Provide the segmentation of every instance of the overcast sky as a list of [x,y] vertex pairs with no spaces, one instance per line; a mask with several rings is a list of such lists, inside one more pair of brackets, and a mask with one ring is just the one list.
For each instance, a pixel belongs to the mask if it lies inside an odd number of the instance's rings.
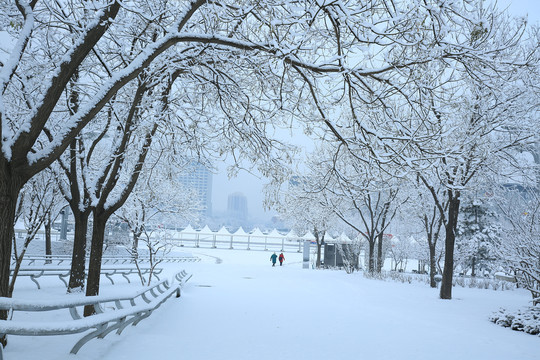
[[[220,172],[213,177],[213,189],[212,204],[214,212],[224,212],[227,207],[227,203],[228,195],[235,192],[240,192],[247,196],[248,202],[248,211],[251,217],[264,218],[269,218],[272,213],[265,213],[262,206],[264,196],[262,192],[262,188],[265,180],[243,171],[235,178],[231,179],[227,179],[226,166],[224,165],[220,167]],[[508,7],[508,11],[516,16],[528,16],[529,23],[538,23],[540,20],[540,0],[498,0],[497,3],[500,8]]]

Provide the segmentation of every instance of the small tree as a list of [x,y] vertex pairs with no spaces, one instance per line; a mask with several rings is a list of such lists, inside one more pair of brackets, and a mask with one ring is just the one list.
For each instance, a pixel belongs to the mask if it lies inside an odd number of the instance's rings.
[[364,248],[365,242],[363,237],[357,236],[348,243],[337,243],[336,247],[342,257],[345,271],[350,274],[356,271],[360,270],[360,256],[361,252]]
[[31,242],[35,237],[38,231],[50,217],[52,213],[57,211],[62,199],[58,187],[56,187],[55,179],[51,171],[44,171],[30,180],[24,187],[20,195],[19,203],[17,212],[23,218],[26,231],[21,250],[17,248],[17,242],[13,241],[15,261],[15,265],[9,285],[9,298],[13,294],[15,283],[24,257]]
[[499,232],[497,227],[494,223],[495,215],[489,208],[485,202],[477,198],[469,199],[467,198],[462,210],[461,220],[458,226],[458,234],[456,240],[455,264],[460,265],[466,274],[470,268],[472,277],[477,276],[477,270],[491,269],[494,258],[493,251],[493,244]]
[[[332,209],[328,201],[328,193],[324,191],[319,184],[320,177],[316,170],[302,177],[296,176],[289,180],[287,189],[283,192],[279,189],[272,190],[280,194],[277,201],[272,202],[273,206],[277,209],[286,222],[298,233],[305,233],[310,230],[315,238],[317,248],[316,263],[316,268],[321,268],[321,250],[324,243],[325,236],[337,220]],[[270,191],[270,187],[267,187],[267,191]],[[267,195],[267,200],[271,197]]]
[[130,249],[127,251],[131,252],[134,259],[135,265],[138,271],[142,286],[150,285],[156,266],[163,262],[163,258],[171,251],[173,246],[168,240],[168,235],[166,230],[162,227],[158,227],[153,230],[145,227],[143,230],[139,240],[143,242],[147,252],[150,271],[147,278],[144,277],[140,264],[140,260],[138,256],[138,250]]
[[509,190],[497,199],[497,205],[506,223],[495,248],[497,253],[503,263],[516,274],[517,281],[522,287],[531,292],[533,305],[540,304],[540,192],[534,188],[517,187]]

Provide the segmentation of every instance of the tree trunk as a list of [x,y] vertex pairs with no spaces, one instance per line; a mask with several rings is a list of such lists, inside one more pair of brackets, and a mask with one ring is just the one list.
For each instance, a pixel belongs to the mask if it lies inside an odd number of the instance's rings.
[[32,240],[34,238],[35,234],[27,233],[23,246],[20,253],[16,255],[16,261],[10,281],[8,293],[11,298],[13,293],[15,284],[22,262],[25,254],[27,250],[29,244]]
[[46,264],[50,264],[51,262],[50,258],[49,258],[52,254],[52,247],[51,230],[52,222],[51,218],[51,214],[49,213],[45,222],[44,221],[45,237],[45,253],[47,257]]
[[372,241],[368,241],[369,247],[369,254],[368,265],[369,273],[372,274],[374,273],[375,269],[375,263],[374,265],[375,259],[374,255],[375,245],[375,240],[370,240]]
[[[101,214],[96,216],[96,212],[94,212],[91,247],[86,291],[86,296],[95,296],[99,294],[100,277],[105,231],[106,222],[108,217],[104,216]],[[84,316],[89,316],[95,313],[94,307],[91,305],[87,305],[84,310]]]
[[88,220],[90,213],[88,210],[83,212],[79,211],[73,211],[75,221],[74,228],[74,241],[72,255],[71,269],[69,282],[67,291],[68,293],[77,292],[82,292],[84,289],[85,273],[86,251]]
[[321,256],[322,242],[318,241],[317,242],[317,251],[316,264],[316,268],[319,269],[320,269],[321,265]]
[[377,244],[377,273],[381,273],[384,262],[383,257],[383,235],[382,233],[377,236],[378,239]]
[[141,235],[142,231],[139,231],[137,228],[137,230],[133,232],[133,233],[132,254],[135,260],[136,259],[138,258],[138,249],[139,239]]
[[[0,297],[9,297],[10,270],[11,256],[11,252],[13,244],[14,234],[14,223],[17,201],[20,190],[22,186],[14,186],[10,169],[4,166],[0,171]],[[6,320],[8,317],[8,310],[0,310],[0,320]],[[7,339],[6,335],[0,335],[0,344],[5,347],[7,343]]]
[[437,268],[436,259],[436,246],[430,242],[429,247],[429,251],[430,271],[430,275],[429,273],[430,279],[430,287],[432,288],[436,288],[437,286],[437,282],[436,284],[435,277]]
[[448,196],[449,200],[448,209],[448,218],[445,228],[445,232],[446,236],[445,241],[445,258],[440,295],[440,299],[452,299],[453,268],[454,258],[455,234],[457,225],[457,221],[459,213],[460,199],[460,194],[458,191],[448,190]]

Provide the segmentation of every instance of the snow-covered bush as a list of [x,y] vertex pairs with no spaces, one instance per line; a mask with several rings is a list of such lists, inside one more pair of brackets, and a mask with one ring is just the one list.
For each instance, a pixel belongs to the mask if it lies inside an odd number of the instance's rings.
[[[453,278],[453,287],[459,286],[465,288],[491,289],[495,291],[500,289],[501,291],[508,290],[513,290],[517,287],[515,284],[507,281],[487,278],[484,279],[480,278],[469,278],[461,276]],[[406,283],[420,282],[429,285],[430,283],[429,275],[419,274],[410,274],[393,271],[383,271],[380,273],[375,273],[371,274],[368,272],[364,272],[364,278],[386,281],[388,280],[397,282]]]
[[540,307],[536,306],[533,306],[512,312],[501,308],[500,310],[492,314],[489,319],[491,321],[498,325],[505,327],[510,327],[512,330],[521,331],[534,335],[540,336]]

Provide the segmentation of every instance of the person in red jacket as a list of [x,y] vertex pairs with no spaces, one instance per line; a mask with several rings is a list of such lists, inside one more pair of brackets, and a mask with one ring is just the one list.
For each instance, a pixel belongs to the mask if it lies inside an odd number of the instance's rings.
[[282,266],[282,264],[285,259],[284,254],[282,253],[280,253],[279,258],[280,266]]

